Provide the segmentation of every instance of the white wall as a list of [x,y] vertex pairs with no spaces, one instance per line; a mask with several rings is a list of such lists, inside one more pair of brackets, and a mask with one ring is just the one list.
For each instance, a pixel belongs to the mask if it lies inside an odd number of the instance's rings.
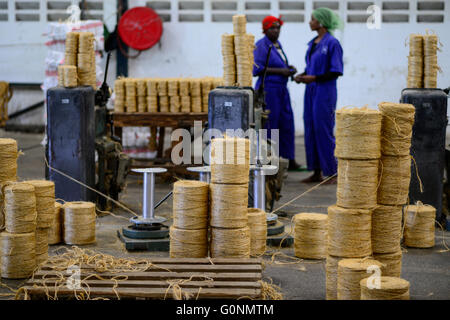
[[[425,33],[426,29],[433,29],[439,36],[444,50],[438,54],[439,64],[443,71],[438,78],[438,86],[444,88],[450,86],[448,74],[450,70],[450,32],[450,1],[411,0],[407,10],[382,10],[383,15],[400,14],[409,15],[409,23],[382,23],[380,30],[369,30],[364,23],[346,23],[342,32],[337,32],[336,37],[340,40],[344,50],[344,76],[338,80],[338,108],[349,105],[375,107],[380,101],[398,101],[402,90],[406,85],[408,47],[404,45],[410,33]],[[182,0],[172,0],[170,9],[156,11],[171,16],[171,22],[164,22],[161,43],[144,52],[136,59],[129,59],[129,77],[142,77],[221,76],[222,70],[220,47],[220,37],[223,32],[232,33],[232,22],[211,22],[211,15],[217,12],[210,9],[214,0],[203,0],[203,10],[179,10],[178,3]],[[24,24],[0,22],[0,79],[26,82],[41,81],[43,74],[43,60],[45,56],[45,47],[35,50],[36,42],[45,41],[37,36],[43,31],[31,30]],[[315,0],[296,1],[304,4],[304,10],[288,11],[279,10],[279,0],[237,0],[237,10],[223,13],[268,14],[274,15],[294,13],[304,15],[305,22],[286,22],[282,29],[280,40],[284,47],[291,64],[301,70],[305,67],[304,58],[308,41],[316,35],[310,31],[308,23]],[[289,84],[295,116],[297,133],[303,133],[303,99],[304,85]],[[115,24],[115,0],[104,1],[104,17],[111,32]],[[339,13],[345,22],[349,14],[366,14],[365,10],[355,11],[346,10],[348,6],[360,1],[326,1],[333,3],[339,2]],[[417,14],[431,14],[444,15],[444,23],[416,23]],[[417,11],[417,4],[426,2],[445,3],[445,10]],[[178,22],[179,13],[203,14],[204,22]],[[245,3],[264,2],[270,3],[271,10],[245,10]],[[260,22],[247,24],[248,32],[253,33],[258,40],[262,36]],[[115,73],[115,53],[110,69],[108,82],[112,87]],[[366,2],[373,2],[381,7],[386,3],[404,3],[409,1],[374,0]],[[147,1],[129,0],[130,7],[146,5]],[[29,43],[34,44],[29,51],[23,46]],[[4,30],[5,23],[9,26],[10,30]],[[24,59],[28,60],[26,64],[19,62]],[[7,45],[16,42],[15,46]]]

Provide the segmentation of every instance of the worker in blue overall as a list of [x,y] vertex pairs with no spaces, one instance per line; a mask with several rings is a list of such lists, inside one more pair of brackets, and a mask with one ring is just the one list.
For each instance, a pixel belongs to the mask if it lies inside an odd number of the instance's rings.
[[282,20],[273,16],[267,16],[262,22],[264,37],[256,42],[254,52],[254,60],[253,75],[259,77],[256,84],[256,91],[261,85],[263,73],[270,46],[272,46],[268,62],[264,86],[265,92],[265,100],[268,110],[270,110],[269,117],[266,127],[268,130],[268,138],[270,138],[270,130],[275,129],[279,129],[279,155],[284,158],[289,160],[289,170],[295,170],[301,167],[295,162],[295,132],[294,121],[289,92],[287,86],[288,79],[298,72],[296,68],[288,64],[287,58],[278,39],[280,34],[280,27],[284,24]]
[[[328,8],[317,8],[312,14],[310,25],[311,30],[315,31],[319,34],[308,43],[308,49],[306,55],[306,65],[305,72],[294,77],[296,83],[305,83],[304,108],[305,147],[308,171],[315,171],[311,176],[301,181],[306,183],[323,181],[324,176],[334,176],[337,172],[337,161],[334,155],[335,143],[334,131],[337,94],[336,82],[338,77],[343,75],[343,50],[338,40],[332,35],[332,31],[340,27],[342,23],[338,16]],[[334,183],[338,180],[334,177],[329,180],[329,183]]]

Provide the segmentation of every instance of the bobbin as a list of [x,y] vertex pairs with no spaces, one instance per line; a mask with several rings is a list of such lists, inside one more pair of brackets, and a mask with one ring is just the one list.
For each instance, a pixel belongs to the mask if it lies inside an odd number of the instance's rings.
[[187,170],[191,172],[195,172],[199,173],[199,181],[210,183],[211,177],[211,167],[209,166],[202,166],[200,167],[188,167]]
[[163,173],[168,170],[164,168],[140,168],[138,169],[132,169],[133,172],[140,173],[144,173],[143,190],[143,215],[138,217],[134,217],[129,220],[136,225],[147,225],[160,224],[168,220],[164,217],[154,216],[154,195],[155,173]]
[[[273,165],[250,165],[250,171],[253,171],[254,178],[253,183],[253,207],[265,211],[266,198],[265,197],[265,176],[274,174],[277,167]],[[267,213],[267,221],[269,222],[276,221],[279,216],[273,213]]]

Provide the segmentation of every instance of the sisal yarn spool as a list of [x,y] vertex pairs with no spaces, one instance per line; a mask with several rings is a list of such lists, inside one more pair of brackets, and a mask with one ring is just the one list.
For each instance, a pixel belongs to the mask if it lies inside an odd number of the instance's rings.
[[53,218],[53,220],[48,232],[48,244],[51,245],[57,244],[61,242],[62,238],[62,204],[58,202],[55,202],[55,212]]
[[168,80],[166,79],[158,79],[157,88],[159,97],[160,96],[167,96],[168,94]]
[[437,88],[437,81],[436,77],[424,77],[424,88]]
[[420,34],[410,34],[409,41],[409,55],[412,56],[423,56],[423,36]]
[[381,269],[381,263],[375,260],[364,258],[366,259],[346,259],[339,261],[338,266],[337,293],[337,300],[360,300],[361,296],[361,291],[360,284],[361,280],[370,277],[376,269]]
[[147,96],[137,96],[137,111],[140,112],[147,112],[148,108],[147,107]]
[[170,258],[202,258],[208,256],[208,228],[202,229],[191,230],[185,229],[181,229],[171,226],[170,229]]
[[150,112],[158,112],[158,96],[147,96],[147,111]]
[[95,204],[90,202],[83,202],[66,202],[63,206],[64,213],[63,214],[63,232],[64,242],[67,244],[81,245],[95,242],[96,219]]
[[136,89],[136,83],[135,79],[126,79],[125,84],[125,104],[127,112],[132,112],[132,113],[137,111]]
[[352,159],[378,159],[381,155],[381,146],[380,142],[381,132],[381,123],[382,119],[380,111],[372,110],[366,107],[362,108],[343,108],[336,111],[336,141],[335,156],[339,158]]
[[62,69],[63,86],[66,87],[75,87],[79,84],[78,83],[77,67],[73,66],[58,66],[60,67],[57,67]]
[[114,111],[117,112],[124,112],[125,110],[125,80],[123,79],[116,79],[114,85],[114,91],[115,95],[114,106]]
[[248,218],[248,226],[250,230],[250,256],[260,256],[264,254],[266,250],[267,234],[267,218],[266,214],[263,210],[256,208],[248,208],[247,212]]
[[202,103],[202,111],[203,113],[207,113],[208,112],[209,102],[209,97],[210,96],[207,95],[203,96]]
[[408,76],[407,80],[408,84],[408,87],[415,88],[421,88],[423,84],[423,72],[424,72],[423,68],[424,64],[422,56],[409,56],[408,59]]
[[63,69],[63,65],[59,65],[57,69],[58,85],[59,87],[63,87],[64,85],[64,78]]
[[179,90],[180,96],[189,96],[190,94],[190,90],[189,86],[190,80],[185,78],[179,80]]
[[94,40],[95,42],[94,34],[91,32],[80,32],[79,35],[79,39],[78,52],[85,53],[90,53],[94,51]]
[[202,112],[202,101],[201,97],[191,96],[191,111],[195,113],[199,113]]
[[17,180],[17,162],[18,154],[17,141],[13,139],[7,138],[0,138],[0,184],[4,184],[4,183]]
[[402,268],[402,251],[400,250],[393,253],[382,253],[384,254],[373,253],[373,258],[381,263],[382,263],[381,272],[382,276],[400,277]]
[[247,226],[248,222],[247,210],[248,200],[248,184],[235,184],[231,185],[210,183],[210,187],[211,207],[210,220],[211,218],[210,225],[214,227],[225,228],[242,228]]
[[147,91],[147,96],[157,96],[158,94],[158,79],[152,78],[154,79],[148,79],[146,83]]
[[65,47],[65,51],[68,52],[77,52],[78,50],[78,45],[80,32],[69,32],[66,34]]
[[224,138],[216,138],[211,140],[211,182],[216,183],[232,183],[237,184],[248,183],[249,179],[250,159],[250,146],[249,139],[230,137]]
[[378,105],[383,117],[382,122],[381,149],[383,155],[405,156],[410,154],[410,151],[413,123],[414,125],[415,107],[411,104],[393,103],[387,102],[383,102]]
[[3,187],[4,201],[5,228],[7,232],[14,233],[24,233],[35,232],[37,220],[35,189],[33,185],[22,182],[13,182],[15,183],[8,184]]
[[212,258],[250,258],[250,232],[249,227],[245,226],[247,227],[235,229],[211,228],[211,237],[210,250]]
[[190,93],[191,97],[200,97],[201,95],[201,83],[200,79],[191,79],[190,82],[189,87],[190,85]]
[[391,206],[379,205],[372,211],[372,251],[378,253],[389,253],[398,252],[400,249],[402,226],[402,206]]
[[208,225],[208,209],[209,187],[207,183],[199,181],[181,180],[174,183],[173,190],[173,226],[180,229],[207,229]]
[[234,54],[234,35],[225,33],[226,34],[222,34],[221,39],[221,45],[222,55],[225,56],[233,56]]
[[169,97],[173,97],[178,96],[179,88],[179,84],[178,79],[168,79],[167,82],[167,94]]
[[324,214],[312,213],[300,213],[294,216],[294,252],[296,257],[308,259],[324,259],[327,255],[327,227],[328,229],[327,221],[328,217]]
[[380,181],[378,191],[377,200],[379,204],[392,205],[403,205],[407,203],[411,174],[411,158],[409,155],[405,156],[392,156],[382,155],[381,162],[379,168],[379,173]]
[[48,260],[48,244],[49,232],[49,228],[37,228],[36,231],[36,246],[35,253],[36,261],[36,265],[39,265],[47,260]]
[[167,96],[159,96],[159,104],[160,112],[169,112],[169,97]]
[[436,209],[430,205],[425,205],[419,202],[417,205],[408,205],[405,209],[405,215],[404,244],[409,247],[420,248],[432,248],[435,244],[435,225]]
[[244,34],[246,33],[246,22],[247,24],[246,16],[244,15],[233,15],[232,19],[233,27],[233,32],[235,35]]
[[1,268],[0,273],[3,278],[16,279],[26,278],[31,276],[36,266],[35,251],[35,231],[27,233],[20,233],[16,234],[5,232],[0,233],[0,253],[1,257],[0,260]]
[[144,98],[147,94],[147,89],[146,80],[144,79],[140,79],[136,80],[136,92],[137,96],[144,96]]
[[424,75],[430,77],[436,77],[437,75],[438,69],[439,71],[437,56],[435,55],[433,56],[425,56],[424,59]]
[[181,112],[185,112],[187,113],[191,112],[191,97],[189,96],[181,96]]
[[55,186],[54,182],[45,180],[31,180],[25,182],[32,185],[33,185],[35,189],[36,200],[37,222],[37,228],[49,228],[52,224],[54,217],[55,190]]
[[377,203],[377,190],[379,182],[378,177],[379,160],[350,160],[340,158],[338,161],[338,172],[337,195],[337,205],[346,208],[356,208],[369,209],[375,207]]
[[211,90],[212,84],[212,80],[210,78],[206,77],[206,78],[201,79],[201,91],[203,96],[207,96]]
[[178,96],[169,96],[170,104],[170,112],[173,113],[177,113],[181,111],[181,104],[180,97]]
[[395,277],[389,277],[381,276],[379,286],[368,285],[372,283],[367,278],[360,281],[361,293],[361,300],[410,300],[410,295],[409,291],[410,283],[403,279]]
[[360,209],[346,209],[333,205],[328,208],[328,254],[337,257],[348,257],[350,258],[370,256],[372,254],[371,241],[371,217],[372,213],[370,210]]
[[438,36],[435,34],[428,34],[423,36],[423,46],[424,56],[434,56],[437,54],[438,46]]

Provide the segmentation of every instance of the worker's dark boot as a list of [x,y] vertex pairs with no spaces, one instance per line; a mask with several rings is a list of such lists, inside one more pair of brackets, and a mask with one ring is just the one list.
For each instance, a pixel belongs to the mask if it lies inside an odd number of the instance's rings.
[[322,174],[320,170],[315,170],[313,175],[305,179],[301,180],[302,183],[307,183],[322,182],[324,180]]

